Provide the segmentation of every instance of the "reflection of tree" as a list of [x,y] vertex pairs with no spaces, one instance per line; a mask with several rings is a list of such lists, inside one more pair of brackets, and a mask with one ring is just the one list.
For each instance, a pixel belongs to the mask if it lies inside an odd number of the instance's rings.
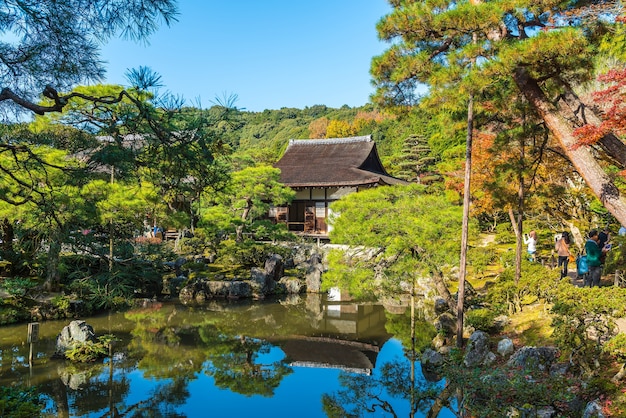
[[132,332],[133,338],[128,347],[131,356],[140,359],[137,366],[143,371],[146,376],[157,378],[176,378],[187,377],[192,380],[197,372],[201,371],[204,358],[202,351],[197,349],[197,333],[193,327],[170,323],[172,319],[176,314],[176,310],[170,313],[164,310],[147,310],[143,311],[135,311],[125,316],[136,320],[135,328]]
[[376,413],[385,412],[393,417],[397,417],[398,401],[407,402],[410,410],[409,416],[414,417],[417,412],[423,413],[429,409],[441,391],[441,384],[428,382],[425,378],[418,379],[415,372],[419,351],[429,346],[434,333],[434,327],[424,320],[416,321],[415,302],[412,294],[411,301],[411,308],[406,315],[387,316],[386,330],[392,333],[404,346],[405,358],[393,360],[382,365],[379,373],[373,376],[354,375],[343,371],[339,378],[340,384],[343,388],[333,395],[324,394],[322,400],[325,412],[330,417],[357,417],[369,413]]
[[[139,359],[138,366],[147,376],[161,378],[174,378],[178,385],[196,379],[196,374],[204,369],[205,373],[214,378],[216,386],[246,395],[259,394],[265,396],[272,396],[275,389],[284,377],[293,371],[279,360],[268,364],[258,364],[258,357],[269,352],[273,345],[263,340],[246,336],[252,333],[261,334],[276,321],[269,312],[264,313],[262,308],[235,310],[212,314],[210,319],[195,312],[192,317],[175,310],[164,309],[133,311],[125,316],[136,321],[136,326],[132,332],[133,338],[129,346],[130,355]],[[181,396],[187,396],[186,389],[179,391]],[[209,365],[203,365],[209,360]]]
[[326,414],[330,417],[353,417],[362,416],[367,413],[376,413],[385,412],[393,416],[397,416],[396,410],[400,407],[398,401],[404,401],[408,403],[411,412],[410,416],[414,417],[417,412],[423,412],[427,410],[440,391],[440,385],[422,380],[413,379],[410,362],[405,359],[397,359],[383,365],[378,376],[353,375],[342,371],[338,380],[343,388],[333,395],[324,394],[322,400]]
[[[385,329],[392,335],[401,342],[403,346],[410,350],[412,345],[411,342],[411,333],[410,310],[408,310],[402,315],[395,315],[387,313],[386,316]],[[414,322],[415,352],[422,352],[425,348],[429,348],[436,334],[436,330],[433,324],[423,319]]]
[[200,335],[207,348],[207,357],[211,363],[206,369],[206,373],[214,378],[216,387],[231,389],[231,391],[249,396],[257,394],[268,397],[273,396],[275,388],[279,385],[283,378],[294,371],[280,360],[267,364],[260,364],[256,362],[260,354],[268,354],[273,345],[265,341],[244,336],[228,335],[222,333],[216,327],[206,326],[200,329]]
[[187,390],[187,379],[176,379],[169,383],[162,384],[152,391],[151,396],[146,400],[119,410],[116,408],[101,417],[145,417],[147,416],[155,418],[165,417],[172,418],[184,417],[186,415],[178,413],[174,410],[174,406],[179,405],[183,405],[189,394]]

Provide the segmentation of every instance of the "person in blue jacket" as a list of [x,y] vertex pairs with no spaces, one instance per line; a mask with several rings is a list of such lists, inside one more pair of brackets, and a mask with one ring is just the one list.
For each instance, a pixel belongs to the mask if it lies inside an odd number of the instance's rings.
[[591,287],[595,286],[599,286],[601,276],[602,266],[601,259],[602,255],[608,251],[607,247],[600,248],[598,245],[599,238],[599,234],[597,230],[594,229],[589,232],[587,241],[585,244],[586,255],[589,272],[588,276]]

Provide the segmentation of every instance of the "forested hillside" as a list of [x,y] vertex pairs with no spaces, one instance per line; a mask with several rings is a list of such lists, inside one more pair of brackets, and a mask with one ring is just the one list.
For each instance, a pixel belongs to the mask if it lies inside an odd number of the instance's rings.
[[383,163],[390,174],[411,181],[430,182],[440,177],[435,173],[437,163],[443,161],[447,163],[444,169],[458,169],[463,152],[463,141],[462,132],[456,132],[452,129],[443,130],[421,110],[409,113],[394,113],[376,108],[372,103],[361,107],[353,108],[345,106],[339,109],[319,105],[303,109],[285,108],[260,112],[236,111],[226,135],[233,152],[232,157],[238,167],[256,164],[271,164],[278,160],[284,151],[290,139],[316,139],[371,135],[376,144]]

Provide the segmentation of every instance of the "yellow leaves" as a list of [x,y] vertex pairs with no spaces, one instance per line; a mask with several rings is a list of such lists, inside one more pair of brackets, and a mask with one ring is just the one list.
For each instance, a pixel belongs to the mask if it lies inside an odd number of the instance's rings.
[[356,132],[356,130],[349,122],[337,120],[331,120],[328,125],[326,134],[328,138],[340,138],[354,136]]

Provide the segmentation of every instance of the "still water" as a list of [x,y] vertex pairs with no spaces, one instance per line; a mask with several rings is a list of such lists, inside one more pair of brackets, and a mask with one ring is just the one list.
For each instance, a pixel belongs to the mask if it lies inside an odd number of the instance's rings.
[[[156,303],[128,311],[83,319],[94,328],[96,335],[113,334],[118,340],[111,347],[111,356],[103,361],[84,365],[53,358],[56,337],[69,320],[41,322],[39,332],[39,341],[32,345],[33,361],[29,364],[30,346],[27,342],[27,324],[0,327],[0,385],[36,386],[46,399],[46,415],[62,417],[249,417],[326,417],[329,410],[342,411],[337,415],[423,417],[432,401],[412,402],[416,389],[427,383],[441,388],[442,382],[426,383],[418,363],[409,362],[410,347],[405,347],[410,320],[407,314],[391,314],[380,305],[329,301],[318,294],[270,301],[212,301],[199,305],[185,306],[176,302]],[[444,409],[438,417],[453,417],[452,412]]]

